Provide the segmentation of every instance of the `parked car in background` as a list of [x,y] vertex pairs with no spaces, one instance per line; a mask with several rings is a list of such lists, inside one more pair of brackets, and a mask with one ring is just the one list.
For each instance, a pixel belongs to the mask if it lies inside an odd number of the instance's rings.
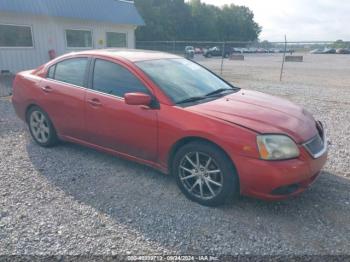
[[281,53],[290,53],[292,55],[295,51],[296,50],[290,49],[288,49],[284,50],[286,49],[282,49],[278,51]]
[[203,49],[201,48],[197,48],[199,47],[195,48],[194,49],[195,54],[203,54]]
[[269,48],[269,53],[279,53],[282,51],[280,49],[276,48],[271,48],[270,50]]
[[309,52],[312,54],[322,54],[323,50],[324,49],[316,48],[318,49],[314,49]]
[[251,48],[248,48],[248,53],[257,53],[257,48],[253,47],[249,47]]
[[230,47],[225,47],[225,49],[223,52],[221,47],[216,46],[211,48],[210,48],[204,51],[203,54],[206,58],[221,56],[227,58],[232,54],[232,48]]
[[241,48],[241,53],[249,53],[249,49],[247,48]]
[[341,49],[337,49],[336,52],[338,54],[350,54],[350,49],[344,48],[339,48]]
[[195,54],[195,50],[193,46],[186,46],[185,49],[185,57],[188,59],[193,59]]
[[309,52],[312,54],[336,54],[336,49],[332,48],[328,48],[326,47],[322,49],[318,48],[320,49],[315,49]]
[[242,48],[232,48],[232,53],[238,53],[242,54],[243,53]]
[[257,53],[268,53],[268,50],[263,48],[258,48],[257,51]]
[[325,48],[323,52],[325,54],[336,54],[336,49],[332,48]]

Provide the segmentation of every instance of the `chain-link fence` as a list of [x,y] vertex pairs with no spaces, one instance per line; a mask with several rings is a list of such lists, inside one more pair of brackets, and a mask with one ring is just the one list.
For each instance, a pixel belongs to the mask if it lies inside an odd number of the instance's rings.
[[240,42],[236,41],[224,42],[202,41],[136,41],[136,49],[154,50],[168,52],[178,54],[182,54],[187,46],[191,46],[198,51],[203,51],[214,47],[218,47],[230,49],[234,53],[283,53],[286,45],[287,52],[293,51],[294,52],[309,52],[311,51],[315,53],[337,53],[337,48],[340,53],[347,52],[350,48],[350,42],[343,42],[339,43],[326,41],[306,42],[269,42],[265,41],[261,42]]
[[296,52],[305,53],[311,52],[320,54],[325,53],[337,53],[337,51],[341,54],[349,54],[350,42],[342,41],[341,43],[326,41],[317,41],[309,42],[305,41],[291,42],[270,42],[266,41],[258,42],[251,42],[231,41],[225,42],[203,41],[177,41],[136,41],[136,48],[140,49],[162,51],[177,54],[183,54],[186,47],[193,47],[198,54],[214,47],[225,48],[233,53],[251,54],[258,53],[284,53],[285,48],[287,53],[292,53]]
[[[199,41],[136,41],[136,49],[153,50],[167,52],[183,56],[194,60],[226,78],[227,79],[236,79],[239,77],[245,76],[250,78],[254,77],[269,78],[275,80],[282,81],[285,73],[293,73],[306,66],[299,63],[304,63],[312,69],[318,70],[319,62],[325,63],[324,66],[327,67],[327,62],[331,68],[332,61],[336,62],[343,54],[350,58],[350,42],[334,42],[324,41],[302,42],[221,42]],[[293,63],[297,64],[296,61],[300,65],[288,66]],[[255,75],[251,74],[255,71]],[[285,62],[290,64],[284,64]]]

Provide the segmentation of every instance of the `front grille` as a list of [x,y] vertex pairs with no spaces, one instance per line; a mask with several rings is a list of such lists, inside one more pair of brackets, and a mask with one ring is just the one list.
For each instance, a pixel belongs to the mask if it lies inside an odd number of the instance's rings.
[[307,142],[303,144],[306,149],[310,154],[313,158],[317,158],[321,156],[326,152],[327,148],[327,143],[323,126],[322,125],[320,122],[317,122],[316,125],[318,132],[318,134],[313,138]]
[[318,153],[323,149],[324,145],[323,146],[323,141],[319,135],[317,135],[317,136],[307,143],[305,145],[312,154],[314,155]]

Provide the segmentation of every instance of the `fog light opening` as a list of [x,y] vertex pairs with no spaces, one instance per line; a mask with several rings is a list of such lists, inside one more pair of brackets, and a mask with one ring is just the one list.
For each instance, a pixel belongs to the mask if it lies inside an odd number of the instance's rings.
[[274,189],[271,193],[274,195],[288,195],[293,193],[297,191],[300,187],[298,184],[291,184],[293,185],[284,186]]

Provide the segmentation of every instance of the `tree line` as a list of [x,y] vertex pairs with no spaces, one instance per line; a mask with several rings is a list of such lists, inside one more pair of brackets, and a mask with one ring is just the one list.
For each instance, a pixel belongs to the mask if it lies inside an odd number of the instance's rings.
[[135,5],[147,25],[138,27],[136,31],[136,37],[137,41],[163,41],[184,40],[188,41],[192,40],[199,41],[253,41],[257,40],[261,31],[261,27],[254,21],[254,14],[249,8],[232,4],[219,7],[203,3],[199,0],[191,0],[187,2],[184,0],[135,0]]

